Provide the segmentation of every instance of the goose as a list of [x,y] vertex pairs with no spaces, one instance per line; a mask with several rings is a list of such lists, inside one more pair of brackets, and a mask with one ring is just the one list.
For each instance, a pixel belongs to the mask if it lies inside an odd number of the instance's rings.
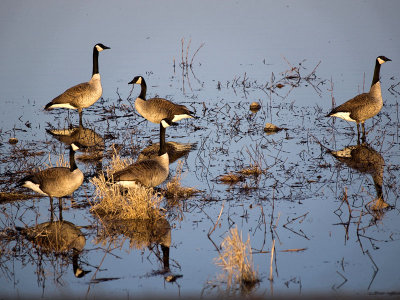
[[139,95],[135,101],[135,108],[138,112],[141,115],[150,122],[158,124],[163,127],[166,128],[172,125],[176,125],[176,122],[182,119],[187,118],[195,118],[194,113],[185,106],[176,104],[168,100],[161,98],[153,98],[146,100],[147,84],[142,76],[136,76],[128,84],[141,84],[141,91]]
[[381,92],[380,77],[380,68],[382,64],[388,61],[392,60],[384,56],[378,56],[376,60],[373,79],[369,92],[360,94],[351,99],[335,108],[328,114],[327,113],[326,117],[338,117],[348,121],[356,122],[357,124],[358,140],[360,140],[360,130],[359,126],[361,122],[361,124],[363,137],[362,138],[363,142],[365,142],[365,129],[364,122],[369,119],[378,114],[382,108],[383,102]]
[[169,158],[165,143],[165,128],[160,125],[160,147],[158,156],[148,159],[138,161],[117,172],[112,175],[113,182],[125,188],[134,188],[140,185],[148,187],[156,187],[167,179],[169,172]]
[[101,78],[100,79],[98,60],[99,52],[111,48],[99,43],[93,47],[93,70],[91,79],[87,82],[81,83],[70,88],[55,98],[45,106],[45,110],[50,110],[56,108],[60,108],[77,109],[79,114],[79,124],[82,124],[82,109],[88,107],[92,105],[101,97],[102,93]]
[[18,183],[19,186],[23,186],[43,195],[49,196],[50,200],[50,207],[53,212],[53,197],[59,197],[59,208],[62,209],[62,197],[72,194],[76,190],[83,184],[84,176],[81,170],[79,170],[75,162],[75,151],[79,149],[78,145],[72,144],[69,147],[69,151],[70,167],[54,167],[43,170],[27,176],[21,179]]

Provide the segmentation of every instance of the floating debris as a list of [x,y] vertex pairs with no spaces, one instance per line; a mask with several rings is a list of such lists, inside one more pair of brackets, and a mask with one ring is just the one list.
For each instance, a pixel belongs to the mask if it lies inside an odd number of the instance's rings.
[[261,106],[258,102],[252,102],[250,105],[250,110],[255,113],[256,112],[259,110],[260,110]]
[[277,126],[271,123],[266,123],[265,127],[264,128],[264,132],[266,132],[268,134],[273,134],[278,132],[284,129],[284,128],[277,127]]
[[10,144],[14,145],[18,143],[18,139],[16,138],[10,138],[9,140],[9,144]]

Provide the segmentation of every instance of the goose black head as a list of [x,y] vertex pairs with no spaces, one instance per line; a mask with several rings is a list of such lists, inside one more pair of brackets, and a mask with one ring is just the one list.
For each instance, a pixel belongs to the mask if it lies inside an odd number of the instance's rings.
[[98,52],[100,52],[107,49],[111,49],[110,47],[106,46],[101,43],[99,43],[95,45],[95,49],[96,48]]
[[390,61],[392,60],[384,56],[378,56],[377,59],[378,63],[381,64],[382,64],[388,61]]
[[127,84],[141,84],[143,80],[143,77],[141,76],[135,76],[132,81],[131,81]]

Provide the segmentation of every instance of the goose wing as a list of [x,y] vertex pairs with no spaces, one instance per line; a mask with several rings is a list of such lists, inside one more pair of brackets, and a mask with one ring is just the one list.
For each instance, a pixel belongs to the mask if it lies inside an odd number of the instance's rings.
[[182,105],[176,104],[166,99],[160,98],[153,98],[148,100],[147,99],[147,104],[152,111],[156,111],[160,113],[164,113],[166,118],[172,118],[176,115],[184,115],[193,116],[193,112],[188,109],[185,105]]
[[369,101],[370,103],[370,98],[368,93],[364,93],[359,95],[358,95],[342,104],[333,109],[328,115],[329,116],[339,112],[352,112],[357,110],[365,106],[368,106]]
[[79,107],[78,100],[83,94],[88,93],[91,89],[89,82],[85,82],[74,86],[68,89],[64,92],[55,98],[45,106],[45,109],[51,109],[52,106],[58,104],[69,104],[74,107],[77,108]]
[[113,178],[114,181],[134,181],[146,186],[154,186],[159,184],[153,184],[156,182],[165,180],[168,175],[165,169],[156,161],[151,159],[149,160],[145,160],[137,162],[133,164],[118,172],[114,173]]

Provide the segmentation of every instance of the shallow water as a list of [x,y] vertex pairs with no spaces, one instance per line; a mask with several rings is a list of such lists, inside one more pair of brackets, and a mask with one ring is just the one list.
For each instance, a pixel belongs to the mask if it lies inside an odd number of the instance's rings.
[[[125,297],[158,295],[177,296],[212,296],[226,292],[226,283],[217,281],[222,271],[213,261],[219,256],[217,250],[230,228],[237,227],[245,239],[250,238],[255,266],[261,280],[251,292],[260,295],[354,294],[361,295],[398,293],[399,213],[397,202],[399,191],[399,89],[400,43],[397,38],[399,4],[395,1],[379,1],[327,2],[302,1],[272,2],[149,1],[136,3],[124,2],[96,2],[34,3],[3,1],[0,5],[0,34],[4,42],[0,57],[0,99],[4,105],[1,114],[1,191],[6,194],[15,190],[15,183],[30,170],[55,165],[60,154],[67,154],[66,146],[47,134],[45,128],[63,129],[78,123],[77,112],[59,109],[49,113],[43,111],[43,106],[69,86],[90,79],[92,46],[99,41],[112,48],[99,54],[104,98],[83,113],[84,125],[104,139],[104,157],[101,162],[84,160],[79,152],[76,161],[87,178],[71,199],[65,199],[63,217],[80,228],[86,239],[84,250],[79,259],[82,269],[92,271],[81,278],[74,277],[72,258],[41,251],[15,232],[15,227],[30,227],[50,221],[48,197],[37,197],[27,189],[17,188],[18,193],[33,196],[26,200],[2,201],[0,281],[3,297],[54,296],[74,295],[91,297],[110,294]],[[139,73],[146,77],[149,96],[159,95],[190,107],[199,118],[181,121],[179,126],[167,129],[167,141],[196,144],[194,149],[184,158],[182,184],[203,191],[197,195],[179,202],[180,206],[166,213],[171,227],[170,273],[163,274],[162,248],[157,244],[140,250],[130,247],[130,236],[121,234],[115,244],[99,241],[103,224],[89,211],[94,189],[89,180],[109,164],[112,144],[119,146],[121,156],[136,158],[141,150],[158,139],[158,126],[147,122],[133,111],[133,102],[140,89],[126,84]],[[326,148],[336,151],[358,143],[355,124],[323,118],[332,106],[332,95],[338,104],[369,88],[376,55],[385,55],[393,60],[382,66],[381,76],[384,107],[379,115],[366,122],[367,141],[378,160],[384,159],[383,186],[384,199],[392,208],[375,215],[366,205],[377,196],[372,175],[377,173],[376,168],[363,173],[340,162],[327,152]],[[238,171],[251,164],[258,164],[265,172],[257,178],[249,178],[234,185],[221,184],[217,179],[220,175]],[[181,38],[184,38],[184,56],[189,42],[189,61],[200,45],[191,69],[181,69]],[[268,121],[286,129],[269,136],[262,130]],[[276,254],[273,265],[274,280],[270,282],[270,252],[274,239]],[[251,113],[249,104],[258,100],[263,106],[257,113]],[[289,80],[284,77],[294,75],[293,66],[298,68],[301,77]],[[213,229],[223,206],[219,224],[208,238],[207,234]],[[178,163],[171,164],[170,178],[174,176]],[[16,145],[9,145],[10,136],[19,139]],[[176,281],[167,282],[165,275],[177,276]],[[263,89],[282,82],[283,88]],[[342,202],[346,194],[349,205]]]

